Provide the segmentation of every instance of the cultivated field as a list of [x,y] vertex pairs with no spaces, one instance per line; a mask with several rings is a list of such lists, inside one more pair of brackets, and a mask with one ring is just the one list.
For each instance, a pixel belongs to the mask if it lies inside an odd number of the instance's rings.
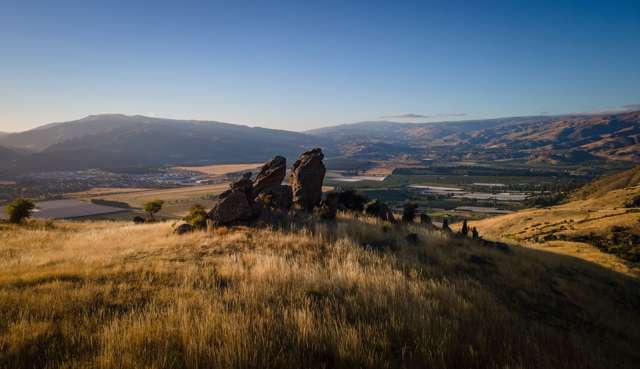
[[172,169],[180,170],[184,170],[206,174],[215,176],[244,171],[257,169],[261,167],[265,163],[251,163],[247,164],[226,164],[203,166],[191,166],[175,167]]
[[166,201],[159,216],[172,218],[185,215],[190,207],[194,204],[198,203],[208,208],[212,206],[216,195],[228,189],[229,183],[223,183],[221,184],[192,186],[168,189],[134,189],[130,192],[125,189],[111,189],[112,191],[105,189],[100,189],[97,191],[91,191],[74,195],[72,197],[87,199],[101,199],[128,203],[131,207],[138,208],[142,208],[146,202],[158,199]]
[[[314,221],[283,230],[234,228],[176,236],[168,223],[137,225],[109,222],[74,222],[34,223],[21,227],[0,225],[0,368],[16,368],[439,368],[635,368],[640,357],[636,344],[640,341],[640,285],[638,281],[578,259],[516,247],[505,251],[448,237],[418,225],[392,227],[371,219],[358,220],[343,214],[335,226]],[[420,240],[414,245],[404,239],[409,232],[415,232]]]

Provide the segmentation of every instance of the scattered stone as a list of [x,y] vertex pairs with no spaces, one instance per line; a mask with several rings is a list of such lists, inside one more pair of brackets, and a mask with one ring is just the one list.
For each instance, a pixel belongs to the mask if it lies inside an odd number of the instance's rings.
[[378,199],[375,199],[365,204],[364,210],[365,214],[381,219],[386,221],[395,222],[395,219],[391,211],[388,206]]
[[267,192],[271,190],[279,191],[278,187],[281,186],[286,174],[286,159],[281,156],[275,156],[274,158],[262,166],[253,183],[253,194],[257,196],[263,192]]
[[469,230],[466,218],[464,221],[463,219],[463,224],[461,228],[460,233],[462,236],[467,237]]
[[403,207],[402,222],[407,223],[413,223],[416,215],[416,212],[418,205],[414,203],[406,202]]
[[449,226],[449,221],[447,217],[444,217],[442,223],[442,230],[448,232],[452,232],[451,228]]
[[289,182],[292,188],[293,198],[293,203],[299,208],[307,212],[311,212],[321,201],[323,180],[326,172],[326,169],[322,161],[324,157],[321,148],[317,148],[304,152],[294,164],[291,173]]
[[193,231],[195,229],[190,224],[186,223],[181,223],[181,224],[175,227],[174,232],[175,234],[182,235]]
[[141,224],[145,223],[145,219],[143,217],[139,216],[136,216],[132,219],[134,224]]

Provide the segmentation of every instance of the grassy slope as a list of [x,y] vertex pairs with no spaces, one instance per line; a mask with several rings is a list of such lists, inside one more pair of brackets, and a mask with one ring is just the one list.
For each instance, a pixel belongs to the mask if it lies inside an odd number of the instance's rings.
[[[419,226],[391,228],[371,219],[358,220],[343,216],[335,226],[320,224],[283,231],[263,229],[220,229],[212,233],[198,232],[184,236],[172,235],[169,222],[136,226],[125,223],[39,223],[20,228],[0,224],[0,368],[52,367],[81,368],[221,368],[380,367],[481,368],[631,368],[640,358],[636,345],[640,338],[640,292],[638,281],[575,258],[516,247],[506,252],[464,240],[456,240]],[[417,232],[421,240],[416,246],[405,242],[406,233]]]
[[[623,227],[625,233],[640,235],[640,209],[624,207],[626,203],[640,195],[640,167],[598,180],[575,192],[569,202],[548,208],[522,210],[516,213],[469,223],[478,228],[481,234],[490,239],[498,239],[546,249],[583,258],[628,274],[640,275],[640,266],[636,263],[629,262],[610,254],[605,254],[595,247],[594,239],[608,239],[612,237],[614,227]],[[638,247],[624,243],[624,250],[611,248],[612,253],[618,252],[629,259],[630,253]]]

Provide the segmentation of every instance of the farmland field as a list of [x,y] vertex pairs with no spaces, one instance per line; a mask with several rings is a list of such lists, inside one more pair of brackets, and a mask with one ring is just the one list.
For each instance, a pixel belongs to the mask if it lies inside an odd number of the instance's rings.
[[180,170],[184,170],[201,173],[209,175],[221,175],[238,172],[257,169],[263,165],[263,163],[250,163],[246,164],[223,164],[219,165],[199,166],[193,166],[175,167],[172,169]]
[[101,199],[111,201],[125,202],[134,208],[142,208],[145,203],[157,199],[166,201],[159,216],[171,218],[185,215],[188,210],[192,205],[197,203],[206,207],[211,207],[216,196],[228,188],[228,183],[207,185],[183,187],[170,189],[134,189],[128,193],[125,189],[117,189],[121,191],[110,192],[103,189],[97,192],[87,191],[84,196],[79,196],[79,198],[88,199]]

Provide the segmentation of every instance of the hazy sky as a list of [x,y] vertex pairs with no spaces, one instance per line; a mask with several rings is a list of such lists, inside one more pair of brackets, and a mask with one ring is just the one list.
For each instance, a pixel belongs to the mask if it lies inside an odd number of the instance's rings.
[[425,1],[196,1],[70,1],[0,0],[0,131],[20,131],[49,122],[70,120],[102,112],[155,115],[163,117],[207,119],[297,130],[361,120],[394,119],[397,115],[408,121],[464,119],[501,116],[593,111],[640,103],[640,1],[529,1]]

